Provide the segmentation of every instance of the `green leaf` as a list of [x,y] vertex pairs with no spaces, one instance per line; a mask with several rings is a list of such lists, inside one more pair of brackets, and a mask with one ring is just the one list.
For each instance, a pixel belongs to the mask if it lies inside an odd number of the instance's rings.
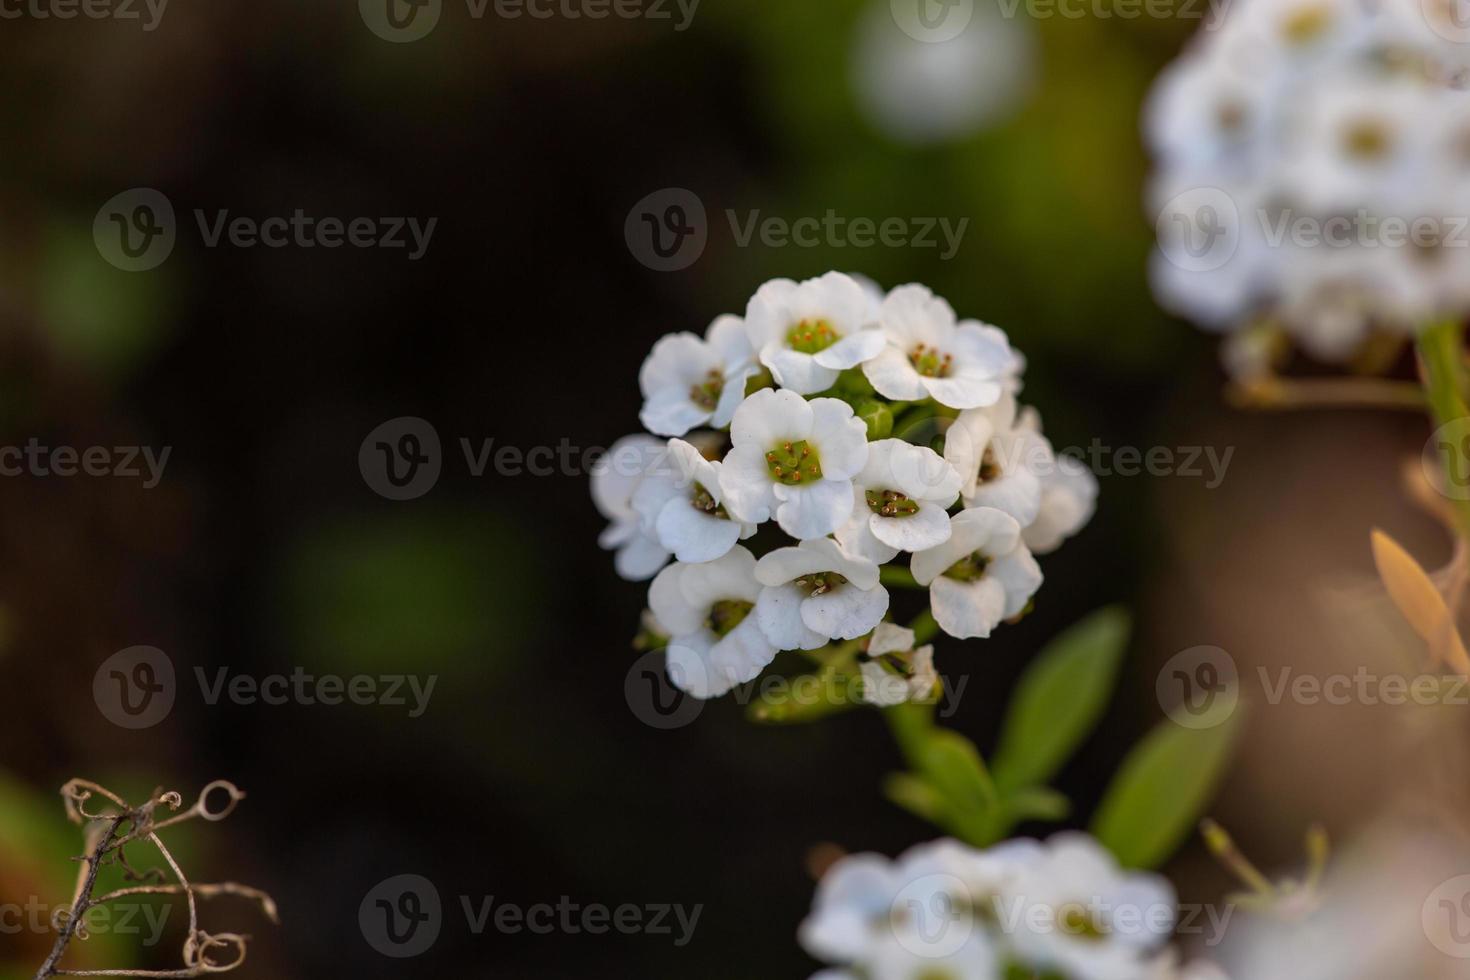
[[907,773],[895,773],[888,776],[883,785],[884,795],[894,804],[922,820],[939,825],[945,824],[947,819],[943,797],[930,784],[920,777]]
[[1224,773],[1243,719],[1243,711],[1233,710],[1211,727],[1185,728],[1169,720],[1160,723],[1127,757],[1109,788],[1093,820],[1091,831],[1128,868],[1155,868],[1167,860],[1187,836],[1208,805]]
[[917,762],[920,772],[944,798],[952,812],[964,814],[978,814],[993,808],[996,802],[996,790],[982,758],[975,745],[959,733],[944,729],[933,729],[919,748]]
[[1039,654],[1019,683],[1006,718],[993,764],[995,781],[1004,796],[1023,788],[1047,783],[1094,728],[1113,689],[1130,628],[1130,617],[1124,609],[1114,606],[1098,610],[1056,638]]

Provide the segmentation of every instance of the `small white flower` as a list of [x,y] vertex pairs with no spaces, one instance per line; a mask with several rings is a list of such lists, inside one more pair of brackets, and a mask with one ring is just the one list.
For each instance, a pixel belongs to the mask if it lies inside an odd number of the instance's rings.
[[887,295],[879,314],[887,345],[862,368],[871,385],[884,397],[907,402],[931,397],[944,406],[961,409],[975,408],[994,404],[1001,397],[1019,364],[1002,331],[970,319],[960,324],[951,305],[920,284],[896,287]]
[[668,443],[667,452],[644,479],[632,496],[632,505],[641,517],[645,528],[651,528],[662,547],[672,552],[679,561],[689,563],[712,561],[726,554],[737,541],[754,535],[756,528],[751,524],[743,524],[729,515],[724,505],[719,482],[720,464],[705,459],[695,447],[678,438]]
[[727,425],[744,396],[747,380],[758,371],[741,318],[725,315],[712,322],[703,339],[687,331],[661,337],[646,358],[639,373],[639,384],[645,401],[639,418],[649,430],[659,435],[681,437],[697,426],[708,425],[719,429]]
[[1144,974],[1151,955],[1172,933],[1177,902],[1173,887],[1158,875],[1123,872],[1112,855],[1090,836],[1078,833],[1061,833],[1050,838],[1039,853],[1020,865],[1019,873],[1002,887],[1002,901],[1008,917],[1015,925],[1008,938],[1022,963],[1035,970],[1060,972],[1071,980],[1136,980]]
[[739,684],[755,679],[777,654],[751,614],[761,591],[755,576],[756,560],[746,548],[737,545],[719,560],[700,564],[675,563],[662,571],[650,586],[649,606],[657,620],[671,633],[667,651],[667,667],[671,682],[694,697],[704,699],[721,696]]
[[1042,583],[1042,573],[1028,549],[1020,542],[1020,526],[1013,517],[995,508],[983,507],[964,511],[951,519],[953,534],[943,545],[914,554],[910,568],[917,582],[930,588],[931,609],[940,628],[955,638],[986,637],[1003,620],[1020,614]]
[[782,530],[799,540],[826,537],[847,522],[853,510],[852,479],[868,461],[867,427],[847,403],[827,397],[807,401],[791,390],[761,389],[743,402],[734,415],[731,430],[732,447],[719,474],[726,505],[739,520],[758,524],[770,519],[773,513]]
[[803,541],[799,546],[776,549],[758,560],[754,575],[762,585],[754,615],[768,639],[780,649],[817,649],[833,639],[853,640],[874,630],[888,610],[889,594],[879,583],[879,568],[872,561],[847,554],[829,537]]
[[[1023,528],[1022,541],[1033,555],[1049,554],[1086,525],[1095,511],[1099,489],[1096,477],[1083,461],[1069,454],[1053,455],[1054,465],[1041,475],[1041,494],[1039,511],[1035,520]],[[1048,451],[1052,448],[1042,435],[1040,414],[1033,408],[1028,407],[1021,412],[1018,427],[1032,433],[1046,444]]]
[[950,533],[947,510],[957,499],[961,482],[960,474],[934,451],[895,438],[870,442],[867,463],[854,479],[853,511],[850,519],[835,535],[846,550],[882,564],[892,559],[900,551],[920,551],[946,541]]
[[[875,629],[867,650],[869,659],[861,665],[863,701],[881,707],[888,707],[912,701],[928,701],[933,695],[940,682],[934,664],[934,648],[929,644],[914,650],[915,635],[913,631],[884,621]],[[891,672],[876,658],[895,653],[908,664],[910,672],[905,676]]]
[[761,286],[747,306],[745,325],[750,343],[779,386],[801,394],[814,394],[832,387],[841,371],[858,366],[878,354],[886,342],[877,327],[876,311],[869,293],[849,275],[831,271],[822,277],[798,283],[788,279],[775,279]]
[[1018,425],[1016,421],[1017,406],[1013,395],[1006,394],[992,407],[963,411],[946,433],[944,453],[946,459],[962,477],[961,493],[967,507],[994,507],[1012,516],[1024,527],[1036,520],[1041,506],[1042,490],[1041,475],[1056,469],[1051,446],[1035,432]]
[[632,498],[648,472],[663,455],[663,441],[641,434],[624,437],[616,442],[592,470],[591,490],[595,506],[611,523],[599,536],[599,546],[615,552],[615,569],[620,576],[631,581],[641,581],[652,577],[669,561],[670,551],[662,546],[653,532],[645,527],[632,504]]

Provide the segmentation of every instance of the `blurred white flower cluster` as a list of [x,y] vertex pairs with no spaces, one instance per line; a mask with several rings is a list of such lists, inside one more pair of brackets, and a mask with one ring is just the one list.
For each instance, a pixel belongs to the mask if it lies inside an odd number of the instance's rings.
[[[1145,128],[1157,163],[1148,194],[1159,237],[1151,268],[1154,289],[1162,304],[1213,329],[1234,330],[1250,323],[1277,325],[1316,358],[1338,362],[1351,356],[1371,333],[1411,334],[1429,322],[1470,312],[1470,91],[1470,25],[1456,9],[1459,0],[1236,0],[1160,78],[1145,110]],[[1248,374],[1264,357],[1241,334],[1227,358]]]
[[983,851],[947,839],[916,846],[894,861],[872,853],[844,857],[827,870],[819,885],[811,914],[799,929],[799,941],[812,956],[837,968],[818,973],[812,980],[909,980],[932,977],[953,980],[1007,980],[1022,977],[1043,980],[1226,980],[1223,973],[1204,963],[1181,968],[1173,952],[1164,947],[1174,928],[1177,901],[1172,886],[1160,876],[1122,871],[1110,853],[1090,836],[1065,832],[1045,841],[1013,840]]
[[[908,551],[913,582],[927,589],[939,628],[956,637],[987,637],[998,624],[1023,613],[1043,579],[1033,554],[1052,551],[1090,519],[1098,487],[1080,461],[1055,455],[1033,410],[1018,411],[1015,398],[1024,364],[999,328],[958,318],[949,304],[921,285],[903,285],[886,294],[835,271],[804,283],[778,279],[760,287],[742,317],[720,316],[703,337],[683,332],[657,341],[640,372],[644,425],[657,436],[631,435],[615,445],[593,475],[593,500],[611,523],[601,538],[623,577],[652,580],[648,604],[667,643],[670,679],[696,698],[716,697],[756,678],[781,650],[813,650],[834,641],[867,640],[864,699],[885,704],[923,697],[933,690],[932,649],[913,650],[913,634],[888,624],[889,598],[879,568]],[[761,557],[743,545],[767,524]]]

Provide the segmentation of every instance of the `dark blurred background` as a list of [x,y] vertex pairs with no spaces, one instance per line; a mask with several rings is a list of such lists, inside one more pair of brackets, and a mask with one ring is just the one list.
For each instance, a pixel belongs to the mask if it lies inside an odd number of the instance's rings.
[[[677,731],[655,731],[631,712],[623,692],[646,586],[616,579],[583,473],[474,476],[459,445],[600,447],[637,428],[637,368],[656,337],[738,312],[761,281],[845,269],[888,285],[917,280],[1006,331],[1030,361],[1024,400],[1039,407],[1056,446],[1238,446],[1231,478],[1217,491],[1197,480],[1103,477],[1100,510],[1088,529],[1049,559],[1035,614],[986,643],[941,643],[940,671],[969,681],[953,724],[989,747],[1008,691],[1031,653],[1083,613],[1123,602],[1140,618],[1134,652],[1106,724],[1060,781],[1084,817],[1129,744],[1159,718],[1152,678],[1158,662],[1250,614],[1214,575],[1246,534],[1282,539],[1275,499],[1233,488],[1249,468],[1268,481],[1294,439],[1321,446],[1302,420],[1236,416],[1221,407],[1212,340],[1159,313],[1148,294],[1138,110],[1151,79],[1198,23],[1187,19],[1014,18],[979,0],[970,48],[942,55],[901,32],[886,0],[704,0],[684,31],[672,20],[474,17],[456,0],[422,41],[389,44],[352,3],[174,2],[158,22],[24,16],[0,24],[0,444],[172,448],[162,481],[29,475],[0,479],[0,894],[68,900],[78,844],[55,791],[70,776],[89,776],[136,800],[159,784],[192,795],[213,778],[234,779],[250,796],[229,821],[175,833],[194,880],[237,879],[272,891],[283,909],[279,929],[234,904],[206,907],[206,926],[255,935],[246,976],[710,976],[802,976],[813,968],[793,938],[813,892],[805,857],[817,843],[892,853],[937,833],[882,800],[879,779],[901,764],[879,717],[862,711],[805,727],[757,728],[727,699]],[[517,903],[704,904],[693,942],[680,949],[667,936],[471,936],[457,896]],[[206,704],[194,668],[259,676],[300,668],[316,674],[435,674],[440,681],[422,718],[390,707]],[[311,217],[438,219],[425,256],[410,262],[405,249],[206,246],[194,210],[260,219],[301,209]],[[960,249],[739,244],[724,213],[969,220]],[[394,961],[373,952],[358,929],[358,904],[378,881],[406,872],[430,877],[447,904],[443,936],[420,960]],[[179,699],[166,721],[136,732],[112,725],[91,697],[94,672],[117,651],[140,644],[164,649],[178,670]],[[363,481],[358,448],[375,426],[405,415],[430,421],[443,444],[443,476],[422,498],[387,501]],[[161,191],[177,213],[177,247],[156,269],[122,272],[94,244],[93,224],[105,202],[135,187]],[[663,273],[642,263],[623,235],[634,204],[669,187],[691,190],[707,210],[707,247],[687,268]],[[1250,834],[1260,802],[1236,775],[1233,811],[1266,861],[1293,858],[1309,802]],[[76,954],[89,966],[173,967],[182,932],[153,949],[102,935]],[[0,934],[0,977],[30,977],[50,939]],[[1193,845],[1172,869],[1189,895],[1213,897],[1224,882]],[[1336,553],[1367,567],[1357,512]],[[1333,466],[1302,463],[1293,476],[1326,491]],[[1276,563],[1260,552],[1238,572],[1269,576]]]

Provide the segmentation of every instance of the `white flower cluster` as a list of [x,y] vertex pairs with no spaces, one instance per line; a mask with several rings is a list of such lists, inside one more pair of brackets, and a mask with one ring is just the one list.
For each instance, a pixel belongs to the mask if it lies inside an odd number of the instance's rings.
[[[1463,87],[1470,70],[1470,27],[1456,11],[1457,0],[1239,0],[1162,75],[1147,106],[1145,124],[1157,165],[1149,191],[1151,211],[1159,217],[1159,243],[1151,267],[1154,290],[1164,305],[1213,329],[1232,330],[1258,318],[1277,324],[1315,357],[1338,362],[1353,354],[1372,330],[1408,335],[1432,320],[1470,312],[1470,94]],[[1251,346],[1238,337],[1234,359],[1246,358]]]
[[[720,316],[702,338],[684,332],[659,339],[640,371],[644,426],[661,438],[636,434],[618,442],[593,476],[593,499],[611,523],[601,538],[624,578],[653,579],[648,605],[669,640],[668,667],[674,683],[698,698],[715,697],[756,678],[781,650],[813,650],[835,640],[864,639],[883,623],[890,604],[879,567],[909,551],[913,578],[930,592],[933,615],[942,629],[956,637],[987,637],[1001,621],[1021,614],[1043,579],[1032,552],[1050,552],[1091,518],[1097,481],[1077,460],[1056,457],[1034,412],[1015,405],[1024,363],[999,328],[959,319],[949,304],[921,285],[900,286],[886,295],[836,271],[805,282],[774,280],[758,289],[743,317]],[[932,676],[932,651],[913,651],[912,633],[870,638],[865,697],[888,704],[905,685],[878,685],[877,657],[887,654],[916,697]],[[888,436],[896,417],[944,422],[943,452]],[[740,543],[770,521],[787,539],[758,558]]]
[[813,957],[837,967],[817,974],[812,980],[908,980],[931,977],[949,980],[1007,980],[1016,976],[1049,980],[1226,980],[1216,968],[1202,963],[1180,969],[1172,951],[1163,948],[1173,929],[1177,902],[1172,885],[1156,875],[1123,872],[1109,853],[1090,836],[1065,832],[1046,841],[1014,840],[983,851],[946,839],[918,846],[892,861],[877,854],[858,854],[838,860],[821,879],[811,913],[798,930],[801,944]]

